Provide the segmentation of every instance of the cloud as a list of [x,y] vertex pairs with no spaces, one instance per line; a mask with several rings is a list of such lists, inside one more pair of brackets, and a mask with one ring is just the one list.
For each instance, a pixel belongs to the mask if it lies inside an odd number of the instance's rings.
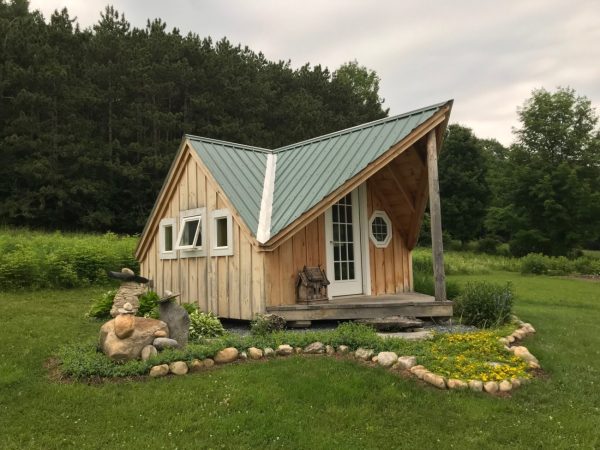
[[[307,62],[324,65],[333,70],[344,62],[355,59],[377,72],[381,78],[381,92],[392,115],[450,98],[456,99],[452,119],[472,128],[481,137],[495,137],[507,145],[512,141],[511,127],[517,125],[516,110],[536,87],[570,86],[591,99],[594,105],[600,104],[600,45],[600,6],[596,0],[543,0],[491,2],[473,0],[402,2],[388,0],[373,2],[358,0],[304,0],[300,2],[283,2],[279,0],[231,0],[227,1],[159,0],[114,0],[113,4],[134,26],[143,27],[148,18],[161,17],[170,27],[219,39],[225,36],[232,42],[248,46],[274,60],[290,60],[295,68]],[[31,8],[40,9],[46,16],[65,5],[84,27],[94,25],[106,3],[101,0],[31,0]]]

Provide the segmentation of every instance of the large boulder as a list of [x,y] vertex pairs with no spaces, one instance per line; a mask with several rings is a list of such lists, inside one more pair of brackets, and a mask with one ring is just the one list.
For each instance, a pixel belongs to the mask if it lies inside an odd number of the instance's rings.
[[168,325],[162,321],[150,318],[134,317],[133,332],[127,337],[123,339],[119,338],[115,332],[115,319],[110,320],[103,325],[100,330],[100,347],[105,354],[114,361],[124,361],[139,358],[144,347],[153,343],[155,338],[154,333],[159,330],[163,330],[168,334]]
[[131,314],[120,314],[115,317],[114,322],[114,330],[116,335],[121,339],[125,339],[133,334],[135,327],[135,317]]
[[165,301],[160,304],[159,309],[159,318],[167,324],[169,329],[169,337],[177,341],[180,346],[184,348],[187,345],[189,332],[190,320],[188,313],[183,307],[172,301]]

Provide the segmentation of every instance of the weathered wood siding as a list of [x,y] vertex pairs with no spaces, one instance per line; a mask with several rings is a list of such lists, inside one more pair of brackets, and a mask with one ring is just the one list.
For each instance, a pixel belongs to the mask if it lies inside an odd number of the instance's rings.
[[298,273],[305,265],[326,267],[325,242],[325,218],[323,213],[271,252],[265,252],[265,276],[266,280],[267,306],[273,306],[295,304],[295,284]]
[[140,262],[142,275],[154,280],[154,289],[161,295],[166,290],[181,294],[180,301],[197,304],[202,311],[211,311],[221,317],[252,320],[254,313],[265,311],[264,268],[264,253],[258,251],[233,214],[233,256],[211,256],[208,248],[209,256],[160,260],[159,231],[157,224],[162,218],[176,218],[179,232],[179,212],[195,208],[206,207],[206,228],[205,245],[209,245],[211,221],[209,220],[211,211],[228,207],[227,203],[205,171],[191,155],[186,153],[183,162],[175,173],[176,184],[157,208],[158,217],[153,229],[148,230],[152,237],[152,242]]
[[397,220],[399,213],[390,209],[389,204],[384,204],[387,198],[382,195],[380,186],[373,179],[367,182],[367,209],[369,219],[375,210],[385,211],[392,221],[393,232],[391,241],[386,248],[377,248],[369,238],[369,252],[371,287],[371,295],[381,295],[412,291],[412,254],[406,247],[405,234],[401,231]]

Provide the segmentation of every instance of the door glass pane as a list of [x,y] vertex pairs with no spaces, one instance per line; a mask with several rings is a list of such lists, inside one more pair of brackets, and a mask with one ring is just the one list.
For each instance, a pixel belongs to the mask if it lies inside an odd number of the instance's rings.
[[332,207],[333,248],[334,274],[336,281],[355,280],[354,251],[354,241],[352,217],[352,198],[350,193]]

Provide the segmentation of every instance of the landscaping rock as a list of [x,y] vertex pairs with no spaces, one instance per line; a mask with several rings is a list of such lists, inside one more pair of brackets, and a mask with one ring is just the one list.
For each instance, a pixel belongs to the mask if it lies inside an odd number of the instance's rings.
[[514,343],[515,341],[515,337],[511,335],[512,336],[507,336],[506,339],[507,339],[509,343]]
[[421,320],[413,317],[397,316],[390,316],[386,317],[371,319],[365,319],[357,320],[357,322],[372,326],[378,331],[385,331],[389,332],[400,331],[408,329],[421,328],[423,324]]
[[380,352],[377,356],[377,361],[380,366],[388,368],[395,364],[398,360],[398,356],[396,353],[392,352]]
[[483,382],[478,380],[471,380],[468,382],[468,386],[470,390],[477,392],[482,392],[483,390]]
[[409,369],[411,373],[413,373],[420,370],[424,370],[426,368],[422,365],[415,365]]
[[514,378],[510,380],[512,385],[513,389],[517,389],[521,386],[521,382],[518,378]]
[[207,359],[203,360],[204,367],[208,367],[206,368],[213,367],[215,365],[215,361],[214,360],[210,358],[205,358]]
[[187,311],[182,307],[173,301],[166,301],[159,304],[159,316],[161,320],[167,323],[170,337],[178,342],[181,347],[185,347],[187,345],[188,339],[190,320]]
[[276,354],[279,356],[288,356],[292,354],[293,353],[293,349],[290,345],[286,344],[283,344],[278,346],[276,350]]
[[448,389],[459,390],[466,389],[470,386],[468,384],[461,380],[457,380],[456,378],[450,378],[448,381]]
[[141,360],[146,361],[152,357],[157,355],[158,353],[157,348],[152,345],[147,345],[142,349],[141,354]]
[[512,390],[512,386],[513,387],[511,382],[507,380],[504,380],[500,382],[498,387],[500,392],[508,392]]
[[239,356],[240,359],[245,361],[246,360],[248,359],[248,356],[246,352],[242,351]]
[[485,383],[484,382],[483,388],[487,393],[494,394],[498,392],[499,388],[498,383],[494,381],[490,381]]
[[415,356],[402,356],[397,359],[398,368],[406,370],[406,369],[410,369],[415,366],[416,366],[417,361]]
[[163,365],[159,365],[153,366],[150,370],[150,374],[149,372],[150,377],[161,377],[167,375],[169,372],[169,366],[166,364],[161,364]]
[[371,349],[358,348],[355,352],[354,354],[356,358],[362,360],[367,361],[369,360],[373,357],[374,351]]
[[446,383],[443,377],[429,372],[425,374],[424,375],[422,379],[429,384],[430,384],[440,389],[446,389]]
[[268,347],[264,349],[263,353],[265,357],[271,357],[275,356],[275,353],[273,349],[269,347]]
[[223,364],[230,363],[234,361],[238,358],[239,353],[237,349],[233,347],[229,347],[222,350],[217,353],[214,358],[214,362],[218,364]]
[[295,347],[294,350],[295,353],[298,354],[302,354],[303,350],[301,347]]
[[525,323],[521,326],[525,329],[530,333],[533,334],[537,333],[536,332],[535,328],[529,323]]
[[326,354],[331,356],[331,355],[335,354],[335,350],[333,346],[329,345],[326,345],[325,350]]
[[342,354],[347,354],[349,351],[349,347],[345,345],[340,345],[339,347],[338,345],[337,351],[338,353],[344,355]]
[[371,362],[376,364],[378,362],[378,358],[376,355],[371,358]]
[[526,347],[522,346],[517,346],[512,348],[515,356],[519,357],[529,363],[534,362],[535,364],[539,364],[539,362],[536,357],[532,355]]
[[168,333],[164,330],[159,330],[154,333],[155,338],[156,337],[168,337]]
[[262,358],[263,356],[263,352],[262,350],[255,347],[252,347],[248,349],[247,353],[250,358],[254,360],[257,360]]
[[504,337],[498,339],[499,342],[504,345],[508,345],[509,343],[508,339]]
[[303,352],[307,354],[323,354],[325,351],[325,346],[323,343],[319,342],[313,342],[304,348]]
[[541,367],[539,363],[534,361],[529,361],[528,363],[528,367],[532,369],[540,369]]
[[144,347],[153,343],[154,337],[154,333],[159,330],[163,330],[168,331],[167,325],[163,322],[155,319],[139,317],[134,317],[134,332],[125,339],[120,339],[116,334],[114,328],[115,319],[110,320],[103,325],[100,330],[99,345],[103,352],[111,359],[115,361],[125,361],[139,358]]
[[175,361],[177,362],[172,362],[169,366],[169,368],[170,372],[176,375],[183,375],[187,374],[189,369],[188,368],[187,364],[183,361]]
[[171,348],[178,348],[179,346],[179,342],[174,339],[161,337],[159,338],[155,338],[153,341],[154,348],[155,346],[158,351],[163,350]]
[[513,332],[512,335],[515,339],[516,340],[523,340],[526,335],[522,332],[519,330],[517,330]]
[[464,390],[468,388],[468,384],[465,382],[461,380],[455,379],[449,379],[447,383],[447,387],[450,389],[455,390]]
[[115,317],[114,322],[114,331],[118,338],[124,339],[132,335],[134,331],[135,320],[135,316],[128,314],[120,314]]
[[204,367],[204,362],[198,359],[194,359],[189,365],[189,370],[192,372],[197,372],[203,369]]

